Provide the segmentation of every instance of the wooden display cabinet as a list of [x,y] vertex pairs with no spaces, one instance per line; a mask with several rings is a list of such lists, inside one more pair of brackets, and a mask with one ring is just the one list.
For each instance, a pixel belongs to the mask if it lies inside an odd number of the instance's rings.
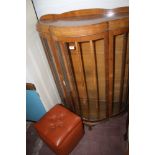
[[129,16],[128,7],[121,7],[123,8],[109,9],[89,9],[73,11],[60,14],[49,14],[41,17],[37,24],[37,28],[52,72],[62,101],[65,106],[80,116],[86,124],[90,124],[93,125],[104,119],[117,115],[124,111],[125,108],[128,103],[129,87],[128,80],[129,82],[129,70],[128,61],[129,53],[128,46]]

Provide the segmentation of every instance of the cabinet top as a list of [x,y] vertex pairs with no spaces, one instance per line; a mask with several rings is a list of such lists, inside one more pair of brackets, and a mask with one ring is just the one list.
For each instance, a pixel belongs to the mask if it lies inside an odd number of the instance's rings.
[[[89,31],[89,30],[89,28],[92,33],[92,29],[94,29],[94,33],[99,33],[99,31],[96,32],[95,30],[103,30],[107,29],[108,25],[107,22],[112,21],[114,21],[124,19],[128,19],[129,13],[129,8],[127,7],[120,7],[122,8],[108,9],[89,9],[79,10],[67,12],[60,14],[49,14],[42,16],[39,20],[37,24],[37,30],[40,32],[49,32],[49,28],[51,33],[53,30],[53,34],[60,35],[60,34],[74,32],[76,29],[79,33],[80,32]],[[72,35],[76,35],[73,33],[69,34]],[[89,32],[88,32],[88,36],[89,34]],[[66,32],[69,31],[71,32]]]
[[39,23],[42,24],[59,27],[67,27],[82,26],[94,24],[97,24],[103,22],[120,19],[127,17],[128,17],[129,12],[128,11],[128,7],[121,7],[123,8],[109,9],[91,9],[79,10],[67,12],[60,14],[51,14],[45,15],[40,18]]

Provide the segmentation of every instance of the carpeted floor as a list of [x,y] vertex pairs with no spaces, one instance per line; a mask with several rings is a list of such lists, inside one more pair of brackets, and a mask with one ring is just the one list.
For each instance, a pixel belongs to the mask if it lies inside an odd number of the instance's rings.
[[[85,134],[84,136],[76,147],[72,152],[70,155],[124,155],[128,147],[128,142],[124,140],[124,134],[126,131],[125,125],[127,116],[127,114],[125,114],[119,117],[112,118],[105,122],[105,121],[93,127],[90,131],[86,125],[85,128]],[[55,155],[51,149],[39,138],[33,126],[33,123],[27,123],[27,127],[26,140],[27,148],[26,146],[27,155]]]

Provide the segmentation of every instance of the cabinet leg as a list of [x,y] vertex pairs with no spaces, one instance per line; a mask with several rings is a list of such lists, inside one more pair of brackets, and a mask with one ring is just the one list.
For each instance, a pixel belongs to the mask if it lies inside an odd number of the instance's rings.
[[89,125],[88,127],[90,131],[92,130],[92,126]]

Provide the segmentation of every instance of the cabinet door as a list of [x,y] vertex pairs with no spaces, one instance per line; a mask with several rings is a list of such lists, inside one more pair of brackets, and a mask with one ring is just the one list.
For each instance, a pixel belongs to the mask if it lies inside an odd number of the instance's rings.
[[129,73],[128,64],[128,59],[129,55],[128,48],[129,47],[128,42],[128,18],[124,19],[123,19],[112,21],[109,22],[109,96],[108,103],[109,101],[109,116],[118,114],[119,113],[124,109],[126,104],[128,101],[128,91],[129,87],[128,80],[128,71]]
[[70,92],[72,97],[72,104],[73,102],[75,112],[81,115],[84,120],[88,120],[95,121],[105,119],[108,115],[108,100],[107,102],[108,96],[108,32],[104,32],[96,35],[71,38],[66,39],[63,41],[57,41],[56,45],[62,69],[64,73],[66,86]]
[[63,40],[54,40],[51,36],[45,35],[41,35],[41,39],[55,80],[57,87],[63,103],[65,104],[65,106],[79,115],[86,121],[98,121],[103,119],[120,113],[124,109],[126,104],[128,101],[128,69],[128,26],[128,19],[115,20],[109,22],[109,31],[95,35],[79,37],[74,37],[66,38]]
[[70,94],[68,94],[63,74],[63,70],[62,70],[60,61],[58,57],[58,53],[55,46],[54,47],[55,43],[54,40],[47,34],[40,34],[40,36],[45,52],[49,64],[55,81],[58,91],[62,101],[66,107],[72,110],[73,108],[71,100]]

